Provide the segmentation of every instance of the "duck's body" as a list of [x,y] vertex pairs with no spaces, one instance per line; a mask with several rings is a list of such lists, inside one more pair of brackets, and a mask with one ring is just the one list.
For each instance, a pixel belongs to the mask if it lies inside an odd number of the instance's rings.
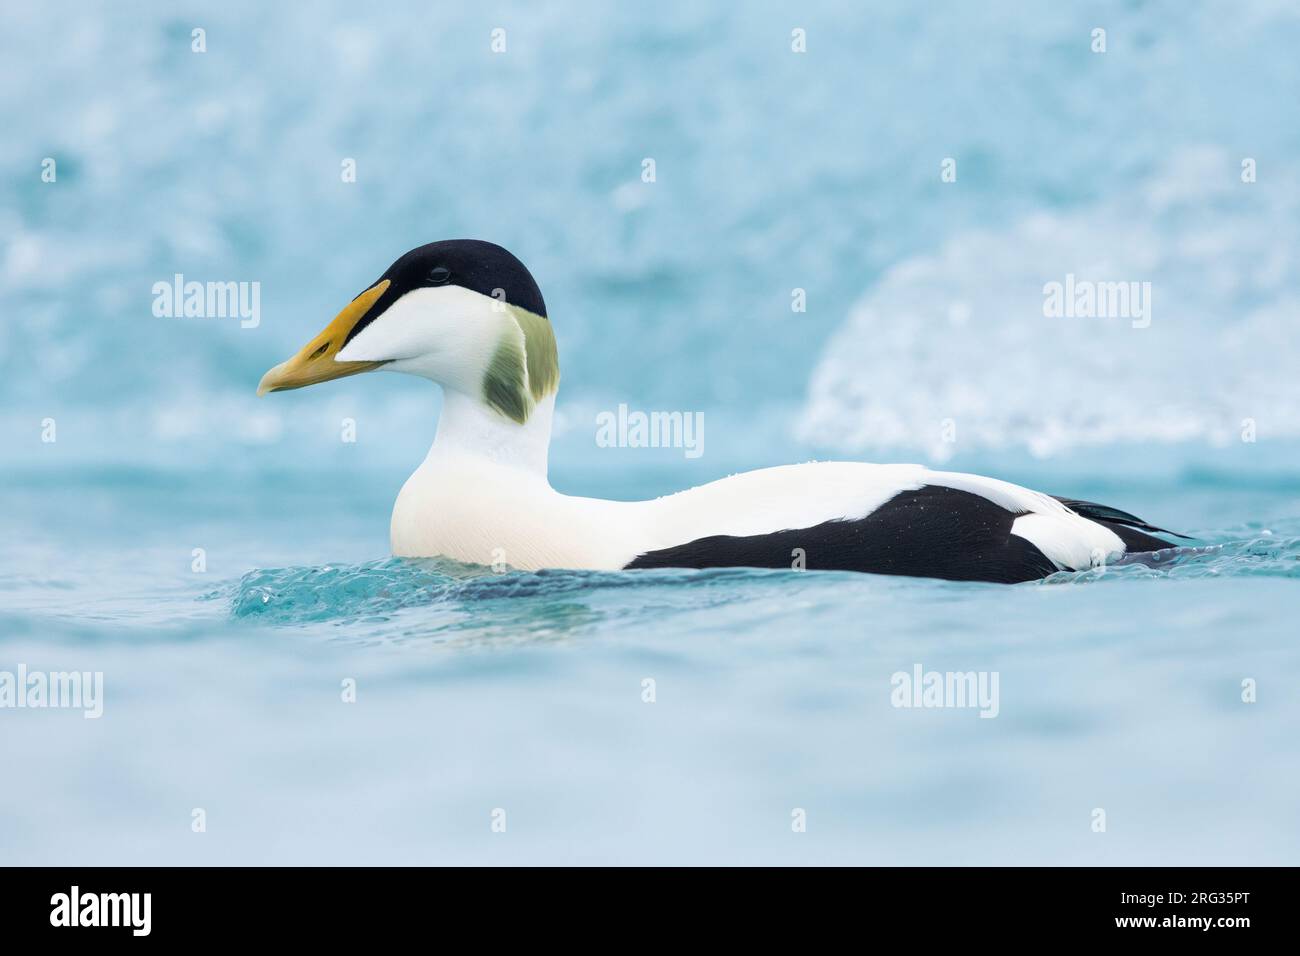
[[403,485],[392,514],[391,547],[398,557],[443,556],[471,564],[505,564],[521,570],[739,566],[860,571],[1001,582],[1033,580],[1062,569],[1084,569],[1119,558],[1134,544],[1141,551],[1166,544],[1124,524],[1088,519],[1054,498],[1005,482],[968,474],[933,471],[920,465],[817,462],[768,468],[739,474],[661,498],[626,502],[565,495],[553,489],[547,479],[544,434],[549,435],[552,397],[539,404],[519,441],[504,441],[518,425],[498,422],[475,403],[453,396],[445,403],[436,438],[427,458]]
[[[624,502],[563,495],[549,486],[547,458],[558,373],[554,342],[537,287],[518,261],[491,244],[459,241],[433,244],[407,254],[296,357],[268,373],[261,390],[287,388],[383,366],[432,378],[444,385],[445,401],[434,444],[425,460],[403,486],[392,513],[392,551],[398,556],[443,556],[473,564],[507,565],[521,570],[739,566],[857,571],[1015,583],[1112,562],[1127,554],[1170,546],[1144,531],[1159,531],[1129,514],[1089,503],[1062,500],[995,479],[928,469],[919,465],[816,462],[750,471],[652,501]],[[438,349],[453,333],[456,347]],[[489,288],[490,312],[480,306]]]

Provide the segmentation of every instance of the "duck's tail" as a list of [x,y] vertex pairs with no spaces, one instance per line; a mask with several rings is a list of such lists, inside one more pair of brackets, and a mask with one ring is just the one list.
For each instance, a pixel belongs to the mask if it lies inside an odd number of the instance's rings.
[[1170,543],[1145,532],[1152,532],[1169,535],[1189,541],[1188,536],[1152,525],[1131,514],[1112,507],[1082,500],[1053,496],[1064,505],[1081,516],[1097,522],[1111,529],[1120,537],[1129,553],[1161,550],[1175,545]]

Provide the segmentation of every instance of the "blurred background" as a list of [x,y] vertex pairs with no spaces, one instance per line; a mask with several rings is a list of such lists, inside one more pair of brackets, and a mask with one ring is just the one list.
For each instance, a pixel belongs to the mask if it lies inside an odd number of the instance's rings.
[[[106,717],[0,713],[4,764],[36,768],[30,785],[0,795],[0,854],[24,862],[572,861],[1295,862],[1296,706],[1272,692],[1268,723],[1248,723],[1236,696],[1243,675],[1299,675],[1290,613],[1300,545],[1300,335],[1299,15],[1293,2],[907,3],[235,3],[8,3],[0,19],[0,664],[106,670]],[[563,367],[551,477],[562,491],[626,498],[665,493],[746,469],[816,457],[925,461],[1113,504],[1229,549],[1178,580],[999,590],[873,579],[563,582],[512,576],[488,586],[386,562],[391,501],[433,440],[438,390],[404,375],[367,375],[257,400],[255,385],[411,246],[453,236],[491,239],[520,256],[544,290]],[[1000,720],[941,724],[900,718],[874,690],[919,659],[929,667],[1001,667],[1008,696]],[[618,407],[705,413],[704,454],[596,446],[596,414]],[[1043,286],[1067,277],[1152,283],[1151,321],[1044,317]],[[153,286],[180,273],[189,281],[259,282],[261,319],[155,317]],[[532,815],[531,836],[485,848],[486,810],[504,800]],[[1090,841],[1086,814],[1101,801],[1128,821],[1106,842]],[[360,674],[370,709],[339,713],[338,680]],[[677,680],[656,710],[636,697],[647,672]],[[211,808],[222,838],[193,843],[192,806]],[[789,807],[811,804],[806,842],[790,844]],[[513,648],[501,657],[447,654],[445,646]]]
[[[419,459],[432,437],[437,392],[418,382],[380,375],[267,401],[252,397],[260,373],[298,347],[407,248],[445,237],[489,238],[519,254],[541,283],[559,338],[563,372],[556,478],[573,482],[618,454],[594,454],[594,413],[617,406],[707,412],[707,454],[692,465],[676,454],[640,453],[638,463],[682,468],[688,482],[808,453],[943,459],[997,450],[994,463],[1104,447],[1114,454],[1151,444],[1232,445],[1229,462],[1300,434],[1300,406],[1288,373],[1297,366],[1298,140],[1294,112],[1299,24],[1289,3],[992,4],[878,3],[861,16],[837,4],[643,7],[599,3],[334,5],[73,4],[7,10],[3,34],[4,192],[0,223],[0,385],[10,465],[97,464],[228,467],[309,459],[400,470]],[[1066,275],[1153,283],[1153,323],[1043,318],[1042,286]],[[152,285],[178,273],[191,280],[260,282],[262,321],[254,330],[223,319],[154,318]],[[34,440],[46,415],[60,422],[57,450]],[[339,447],[338,419],[358,420],[358,446]],[[1241,449],[1241,419],[1256,420],[1261,447]],[[41,182],[42,158],[57,160],[57,183]],[[1258,182],[1241,182],[1242,159],[1256,160]],[[791,52],[793,28],[806,30],[807,53]],[[194,27],[206,30],[206,53],[191,52]],[[1095,27],[1107,30],[1105,54],[1091,52]],[[957,422],[955,443],[937,438],[946,418]],[[956,160],[957,182],[940,181],[944,159]],[[806,312],[791,311],[793,289],[806,290]],[[505,53],[491,52],[492,29],[504,29]],[[342,182],[342,160],[355,159],[356,182]],[[655,160],[656,182],[642,182],[643,159]]]

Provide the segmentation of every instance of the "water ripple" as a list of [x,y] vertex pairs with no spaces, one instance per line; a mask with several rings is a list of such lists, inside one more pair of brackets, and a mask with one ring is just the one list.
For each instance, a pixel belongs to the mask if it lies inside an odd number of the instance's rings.
[[[233,618],[255,618],[278,624],[300,624],[349,619],[385,619],[407,608],[438,607],[450,611],[502,609],[513,601],[536,611],[535,602],[628,589],[644,591],[647,599],[683,588],[710,589],[740,600],[751,586],[771,591],[793,585],[850,581],[869,587],[925,586],[944,589],[987,586],[827,572],[795,575],[786,570],[730,569],[611,572],[557,570],[495,573],[491,568],[438,559],[388,559],[359,564],[257,569],[244,574],[237,582],[204,595],[207,600],[228,600]],[[1175,548],[1131,558],[1115,565],[1084,572],[1063,572],[1047,578],[1042,584],[1091,584],[1100,582],[1254,576],[1300,578],[1300,536],[1265,534],[1201,546]]]

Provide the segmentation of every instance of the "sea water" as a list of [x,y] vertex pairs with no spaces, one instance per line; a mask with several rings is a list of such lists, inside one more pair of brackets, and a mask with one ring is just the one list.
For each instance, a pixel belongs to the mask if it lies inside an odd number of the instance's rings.
[[[1300,855],[1296,602],[1300,580],[1300,341],[1294,103],[1300,25],[1287,4],[1107,5],[1083,13],[1035,3],[701,8],[684,4],[470,9],[415,3],[361,16],[348,4],[288,8],[6,10],[0,94],[4,104],[0,351],[0,673],[88,674],[100,707],[0,707],[0,863],[1294,863]],[[540,281],[558,337],[563,371],[551,472],[561,491],[628,499],[666,493],[751,468],[815,458],[926,461],[1126,509],[1193,538],[1152,566],[1128,563],[1011,587],[793,570],[533,573],[388,556],[388,512],[436,428],[437,389],[396,375],[368,375],[256,400],[255,384],[411,245],[456,235],[494,239],[521,255]],[[179,274],[198,282],[259,283],[260,321],[154,314],[152,287]],[[1077,280],[1152,283],[1146,318],[1045,314],[1044,285]],[[598,440],[600,421],[621,408],[699,420],[701,453]]]

